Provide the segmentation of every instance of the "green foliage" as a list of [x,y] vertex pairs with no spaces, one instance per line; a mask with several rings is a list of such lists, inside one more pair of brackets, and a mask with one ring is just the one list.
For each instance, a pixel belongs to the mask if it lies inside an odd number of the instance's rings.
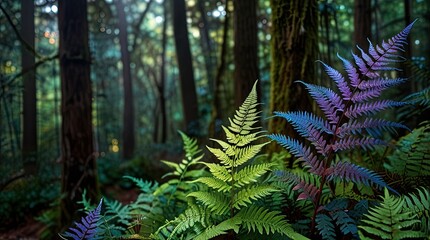
[[414,130],[410,133],[399,140],[396,145],[396,150],[392,154],[388,156],[388,162],[383,165],[387,170],[391,172],[399,175],[404,178],[421,177],[426,176],[430,176],[430,150],[429,146],[430,138],[430,122],[424,122],[422,126]]
[[404,211],[409,211],[414,212],[417,216],[417,217],[421,222],[421,226],[420,230],[426,234],[428,236],[430,236],[430,193],[429,189],[421,188],[417,190],[417,193],[411,193],[403,197],[405,201],[404,206]]
[[[217,157],[220,163],[205,163],[211,174],[210,176],[197,178],[194,182],[202,185],[201,190],[192,192],[188,196],[196,200],[198,204],[193,204],[182,214],[162,227],[166,228],[171,225],[175,226],[172,232],[176,239],[183,237],[187,239],[194,235],[196,239],[207,239],[226,234],[242,234],[243,230],[267,234],[279,233],[295,239],[305,238],[296,233],[288,223],[278,211],[272,211],[263,207],[253,206],[257,201],[265,198],[278,191],[275,187],[261,181],[261,177],[267,173],[275,165],[271,163],[251,163],[250,160],[254,158],[267,143],[260,140],[263,136],[263,132],[259,126],[255,126],[259,118],[256,88],[256,82],[251,92],[236,112],[233,118],[229,118],[230,126],[222,127],[226,135],[226,141],[212,139],[221,147],[217,148],[207,147],[209,151]],[[208,217],[207,212],[213,213]],[[197,228],[195,223],[199,223]]]
[[385,189],[381,204],[370,209],[368,214],[365,214],[364,218],[359,226],[358,226],[361,239],[374,239],[377,237],[381,239],[394,239],[421,238],[425,236],[423,232],[413,230],[413,226],[421,222],[416,217],[416,213],[407,208],[404,208],[405,204],[405,199],[401,197],[397,197],[390,195],[387,189]]

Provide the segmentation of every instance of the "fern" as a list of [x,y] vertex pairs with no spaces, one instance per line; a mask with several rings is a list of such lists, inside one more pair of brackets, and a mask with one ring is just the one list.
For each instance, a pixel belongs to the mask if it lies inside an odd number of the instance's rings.
[[[233,118],[229,118],[230,125],[222,128],[226,135],[226,141],[215,139],[210,139],[219,145],[219,147],[207,147],[209,151],[217,157],[220,163],[205,163],[211,175],[198,178],[192,182],[201,184],[200,190],[188,194],[191,200],[197,201],[198,205],[193,204],[182,214],[173,221],[168,223],[163,228],[176,224],[171,234],[177,238],[185,237],[186,238],[207,239],[226,234],[243,234],[243,229],[267,234],[275,232],[299,239],[304,237],[294,232],[292,228],[278,211],[271,211],[262,207],[256,208],[252,205],[278,191],[275,187],[261,181],[261,177],[270,171],[275,164],[271,163],[249,163],[267,143],[261,141],[263,134],[261,127],[255,126],[259,118],[256,88],[256,82],[251,92],[236,112]],[[207,211],[214,213],[208,219],[206,215]],[[198,222],[197,228],[188,222]]]
[[421,222],[421,226],[420,231],[424,233],[426,234],[424,235],[430,236],[430,193],[429,189],[421,188],[417,190],[417,193],[406,195],[404,198],[405,200],[404,207],[404,211],[410,211],[416,214],[417,214],[418,219],[419,218]]
[[373,239],[377,236],[382,239],[390,239],[421,238],[425,236],[424,233],[412,229],[413,225],[420,223],[420,221],[416,219],[416,214],[408,209],[404,209],[405,201],[402,197],[391,196],[386,188],[380,205],[370,209],[368,215],[367,213],[359,226],[358,226],[361,239]]
[[[409,129],[402,124],[370,117],[386,109],[404,105],[406,103],[390,100],[379,99],[383,91],[406,81],[400,78],[388,79],[380,72],[389,71],[398,71],[392,64],[405,60],[397,52],[404,51],[403,47],[406,43],[406,39],[415,21],[395,36],[383,42],[379,45],[373,45],[369,40],[369,48],[367,52],[357,46],[360,54],[352,53],[353,63],[338,55],[343,64],[346,76],[332,67],[321,62],[322,66],[327,74],[335,83],[337,90],[300,81],[297,82],[304,85],[325,116],[320,117],[312,113],[298,111],[292,112],[274,112],[274,116],[283,118],[290,123],[297,132],[311,144],[306,144],[292,138],[278,134],[272,134],[268,136],[288,150],[303,163],[305,169],[311,173],[319,176],[319,181],[316,185],[311,183],[306,183],[292,173],[285,174],[287,181],[292,181],[296,184],[293,190],[302,190],[302,192],[297,199],[310,199],[315,207],[312,219],[311,231],[314,232],[318,213],[321,209],[322,190],[328,185],[339,179],[357,184],[372,185],[380,189],[387,188],[394,192],[381,177],[372,171],[348,162],[335,162],[337,152],[359,148],[366,150],[371,150],[378,145],[388,145],[385,141],[379,138],[381,131],[393,131],[397,128]],[[335,220],[342,225],[349,224],[349,222],[338,222],[345,220],[344,216],[336,216]],[[344,232],[353,232],[347,228],[340,228]],[[319,220],[328,220],[324,217],[319,216]],[[329,231],[322,235],[331,236]]]
[[76,228],[71,227],[71,228],[62,235],[60,233],[60,237],[64,239],[70,238],[74,240],[89,239],[99,239],[96,237],[98,233],[99,235],[99,221],[101,218],[101,210],[103,199],[101,199],[96,209],[95,209],[87,214],[87,216],[83,217],[82,217],[80,222],[75,222]]
[[407,135],[403,137],[398,141],[396,150],[392,154],[388,156],[388,162],[384,164],[384,167],[391,172],[395,173],[405,178],[408,177],[430,176],[430,150],[429,146],[430,140],[430,123],[426,122],[422,127],[415,129]]

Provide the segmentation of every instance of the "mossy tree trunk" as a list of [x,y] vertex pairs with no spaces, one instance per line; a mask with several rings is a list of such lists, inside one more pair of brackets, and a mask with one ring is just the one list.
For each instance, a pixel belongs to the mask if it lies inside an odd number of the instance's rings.
[[[316,79],[316,64],[318,49],[318,21],[317,0],[293,0],[289,1],[279,0],[271,0],[272,16],[272,31],[271,48],[272,52],[270,106],[270,114],[274,111],[281,111],[285,112],[298,110],[303,111],[312,111],[312,103],[304,86],[294,81],[301,80],[307,82],[314,82]],[[296,138],[300,137],[283,118],[271,118],[269,122],[269,132],[274,133],[281,133]],[[269,152],[275,152],[281,150],[280,146],[273,143],[269,147]]]
[[61,85],[61,90],[62,96],[61,101],[62,123],[61,127],[62,165],[62,186],[61,188],[62,196],[60,205],[61,209],[61,226],[66,227],[72,223],[72,220],[77,220],[77,214],[80,207],[78,203],[82,198],[82,193],[86,188],[88,198],[92,199],[92,202],[97,202],[98,191],[96,161],[94,153],[92,125],[92,93],[90,77],[90,64],[91,60],[88,41],[87,0],[63,0],[58,2],[59,50]]

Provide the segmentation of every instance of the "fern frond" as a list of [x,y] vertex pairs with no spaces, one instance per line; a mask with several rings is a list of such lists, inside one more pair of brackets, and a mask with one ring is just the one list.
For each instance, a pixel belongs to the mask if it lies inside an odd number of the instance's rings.
[[377,185],[380,189],[387,188],[391,191],[397,193],[394,189],[390,188],[380,176],[376,173],[370,170],[354,164],[347,162],[336,162],[328,171],[330,172],[329,177],[330,179],[337,178],[348,181],[351,181],[357,184],[364,184],[368,186],[372,184]]
[[424,234],[418,231],[412,230],[412,226],[420,222],[420,221],[416,219],[416,215],[411,211],[403,211],[404,199],[400,197],[399,198],[389,195],[388,190],[385,188],[380,206],[377,206],[370,209],[368,215],[367,213],[359,226],[358,225],[360,235],[363,240],[367,233],[370,236],[377,236],[383,239],[395,239],[416,238],[420,238],[424,237]]
[[346,136],[346,137],[336,140],[332,145],[332,149],[336,152],[340,150],[348,150],[353,149],[357,147],[360,147],[364,149],[372,149],[376,145],[384,145],[388,144],[385,141],[378,139],[370,137],[358,137]]
[[303,236],[295,232],[290,224],[282,217],[278,211],[270,211],[262,207],[254,206],[239,211],[236,217],[241,220],[242,226],[248,230],[248,232],[252,231],[254,232],[258,231],[258,233],[262,234],[266,233],[267,234],[280,233],[287,236],[292,239],[308,239]]
[[106,211],[105,212],[105,218],[109,218],[105,221],[110,221],[110,219],[113,219],[118,218],[117,222],[126,226],[130,224],[132,217],[130,213],[130,205],[124,205],[119,202],[119,201],[115,200],[109,201],[107,198],[104,202]]
[[[64,237],[69,237],[75,240],[90,239],[94,239],[98,233],[99,229],[98,230],[99,225],[98,223],[101,218],[101,210],[103,199],[101,199],[96,209],[88,213],[87,217],[82,217],[80,222],[75,222],[76,228],[71,227],[69,230],[64,233]],[[63,237],[62,235],[59,236]]]
[[143,179],[137,178],[130,176],[124,176],[123,178],[129,179],[133,181],[139,188],[143,193],[152,193],[157,189],[158,185],[158,183],[157,182],[145,181]]
[[402,128],[408,130],[409,130],[409,128],[402,124],[396,122],[388,121],[383,119],[379,119],[367,118],[361,121],[357,120],[351,120],[348,122],[339,127],[337,133],[340,137],[342,137],[346,135],[357,135],[363,133],[362,131],[365,130],[374,129],[374,131],[379,132],[383,130],[386,131],[390,132],[394,132],[396,128]]
[[333,79],[337,86],[339,90],[342,94],[343,99],[346,100],[350,100],[353,94],[351,89],[348,84],[345,80],[342,74],[335,69],[321,61],[319,61],[324,67],[325,70],[328,76],[332,79]]
[[223,192],[228,192],[231,190],[232,186],[229,185],[228,182],[223,181],[218,178],[214,177],[201,177],[196,180],[193,182],[198,182],[202,183],[215,190]]
[[309,169],[309,172],[314,173],[318,175],[322,174],[324,170],[323,161],[319,161],[317,157],[313,154],[311,149],[306,147],[301,143],[299,141],[283,135],[277,134],[272,134],[267,137],[274,140],[283,147],[290,151],[293,155],[299,158],[299,160],[304,162],[305,168]]
[[[401,102],[388,100],[378,100],[373,102],[367,103],[359,103],[352,105],[345,110],[345,116],[349,118],[355,118],[366,115],[372,115],[389,108],[401,106],[405,105],[405,102]],[[359,96],[361,95],[356,95]]]
[[196,240],[207,240],[227,233],[227,231],[232,230],[236,233],[240,232],[239,231],[239,225],[241,222],[239,219],[235,218],[230,218],[216,225],[210,226],[205,229],[205,231],[195,237]]
[[383,41],[381,45],[376,45],[376,48],[369,40],[369,52],[370,56],[367,54],[360,48],[359,49],[362,55],[361,58],[355,55],[354,56],[356,63],[359,68],[361,74],[370,78],[378,77],[379,75],[376,71],[382,71],[399,70],[395,68],[390,66],[393,62],[397,62],[405,59],[397,54],[398,51],[404,51],[403,46],[407,44],[406,40],[409,33],[416,20],[404,28],[401,32],[386,41],[388,42]]
[[345,106],[341,97],[337,93],[332,90],[328,88],[311,84],[306,83],[301,81],[297,81],[304,85],[308,89],[309,93],[314,99],[329,121],[330,124],[336,124],[340,119],[340,113],[344,112]]
[[206,206],[214,213],[218,215],[222,215],[226,213],[229,209],[229,201],[225,195],[223,193],[219,192],[210,192],[196,191],[198,192],[193,192],[187,195],[190,197],[194,197],[199,201],[203,203]]
[[407,177],[430,176],[430,150],[429,146],[430,140],[430,124],[427,124],[419,128],[415,129],[410,133],[399,140],[396,145],[397,147],[393,153],[387,157],[389,162],[384,163],[384,167],[391,172]]
[[316,227],[319,231],[319,232],[323,239],[332,240],[336,239],[335,227],[333,223],[333,219],[329,216],[325,214],[317,214],[316,219]]
[[316,187],[314,183],[306,183],[308,182],[302,180],[301,178],[296,175],[290,172],[286,171],[276,171],[275,174],[279,177],[281,181],[290,182],[294,183],[295,184],[292,190],[300,190],[302,191],[297,198],[297,200],[304,200],[309,199],[313,202],[314,202],[316,197],[320,192],[320,190]]
[[241,187],[247,185],[251,183],[258,182],[258,180],[257,179],[271,169],[275,164],[271,163],[265,163],[261,164],[251,165],[245,167],[236,173],[236,181],[234,184],[235,187]]
[[173,230],[169,234],[169,240],[181,233],[184,232],[198,224],[202,225],[204,227],[209,227],[212,223],[210,219],[210,213],[207,208],[198,206],[194,204],[190,204],[188,208],[181,214],[172,221],[168,222],[163,226],[160,227],[155,233],[155,235],[159,235],[160,232],[168,226],[172,224],[177,224]]
[[418,190],[417,188],[417,193],[411,193],[405,196],[404,197],[405,201],[404,208],[405,211],[410,211],[416,214],[417,214],[417,216],[421,221],[421,232],[422,232],[428,236],[430,236],[430,191],[427,189],[423,188],[419,188]]
[[230,173],[230,170],[226,169],[228,168],[214,163],[204,163],[209,169],[212,175],[222,181],[230,182],[232,179],[232,177]]
[[242,189],[237,193],[232,206],[237,209],[241,209],[242,207],[246,207],[250,205],[252,202],[252,200],[257,200],[269,195],[274,192],[275,192],[279,191],[277,189],[267,185],[254,185],[256,186],[251,186],[247,188]]
[[234,167],[238,167],[241,166],[253,158],[260,152],[263,147],[269,143],[270,142],[263,142],[265,143],[251,145],[236,149],[236,160],[234,164]]

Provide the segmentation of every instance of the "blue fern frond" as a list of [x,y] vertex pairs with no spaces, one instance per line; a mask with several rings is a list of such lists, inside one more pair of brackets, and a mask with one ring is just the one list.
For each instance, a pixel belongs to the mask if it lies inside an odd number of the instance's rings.
[[96,236],[99,230],[98,227],[99,227],[98,222],[101,218],[101,210],[103,199],[101,199],[96,209],[88,213],[88,215],[84,217],[82,217],[81,222],[75,222],[76,228],[71,227],[70,226],[69,231],[65,232],[64,237],[69,237],[74,240],[91,239],[95,239]]
[[301,111],[285,112],[281,112],[275,111],[274,114],[276,116],[281,117],[285,119],[289,122],[295,127],[296,127],[296,130],[305,132],[309,125],[310,125],[315,128],[329,134],[333,134],[333,132],[329,123],[325,120],[320,117],[308,112]]
[[339,178],[343,180],[351,181],[358,184],[363,184],[367,186],[374,184],[380,189],[386,188],[395,193],[398,194],[394,189],[390,188],[386,182],[376,173],[370,170],[360,166],[354,164],[349,162],[336,162],[333,166],[329,168],[329,179]]
[[376,88],[382,92],[384,90],[403,83],[408,80],[405,78],[397,78],[393,79],[381,78],[376,78],[374,79],[370,79],[361,83],[358,87],[358,89],[363,90],[369,89]]
[[324,170],[323,162],[318,160],[317,156],[313,154],[310,148],[306,147],[297,140],[278,134],[272,134],[268,136],[271,140],[275,140],[279,144],[285,148],[290,151],[290,153],[297,157],[299,161],[303,161],[304,165],[304,168],[308,168],[310,173],[314,173],[320,176]]

